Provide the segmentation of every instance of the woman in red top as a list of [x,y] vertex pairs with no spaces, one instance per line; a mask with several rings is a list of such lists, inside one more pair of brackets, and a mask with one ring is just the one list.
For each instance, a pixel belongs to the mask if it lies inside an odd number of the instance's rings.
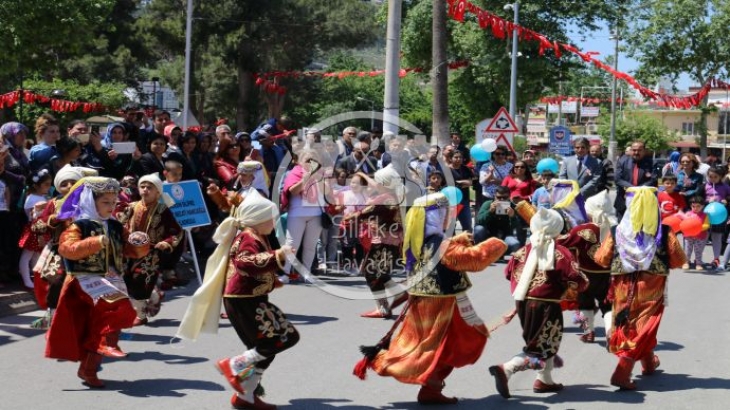
[[213,162],[216,177],[220,182],[220,187],[223,188],[232,189],[237,177],[237,167],[240,160],[240,145],[235,141],[227,143],[221,140],[218,152]]
[[502,186],[507,186],[510,190],[510,200],[516,203],[520,202],[522,200],[529,200],[538,186],[537,181],[532,178],[532,174],[528,171],[526,162],[520,160],[516,162],[508,176],[502,181]]
[[[510,200],[516,204],[523,200],[529,201],[538,186],[537,181],[532,178],[532,175],[524,161],[518,160],[514,165],[508,176],[503,179],[502,184],[510,189]],[[516,218],[517,222],[517,238],[523,247],[527,238],[527,226],[521,218]]]

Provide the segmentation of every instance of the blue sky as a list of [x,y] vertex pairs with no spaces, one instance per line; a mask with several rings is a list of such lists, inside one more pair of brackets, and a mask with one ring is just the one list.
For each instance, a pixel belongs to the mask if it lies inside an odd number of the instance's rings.
[[[582,41],[581,36],[573,34],[570,39],[583,51],[595,51],[600,53],[599,59],[603,60],[606,56],[613,55],[615,42],[610,39],[610,33],[607,27],[601,30],[585,36],[585,41]],[[631,74],[640,65],[637,61],[629,58],[624,54],[619,53],[618,70]],[[695,85],[686,75],[682,75],[677,84],[678,91],[687,91],[690,86]],[[642,84],[645,86],[653,89],[654,84]]]

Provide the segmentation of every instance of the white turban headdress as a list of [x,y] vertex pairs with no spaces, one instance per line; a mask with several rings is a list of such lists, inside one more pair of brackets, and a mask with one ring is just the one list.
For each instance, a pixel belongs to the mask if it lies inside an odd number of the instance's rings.
[[531,249],[527,257],[520,279],[513,293],[514,299],[520,301],[524,300],[526,296],[535,273],[538,270],[546,271],[554,269],[555,255],[555,239],[562,232],[564,225],[564,221],[561,215],[556,211],[543,208],[540,208],[530,221],[530,229],[532,233],[530,239]]

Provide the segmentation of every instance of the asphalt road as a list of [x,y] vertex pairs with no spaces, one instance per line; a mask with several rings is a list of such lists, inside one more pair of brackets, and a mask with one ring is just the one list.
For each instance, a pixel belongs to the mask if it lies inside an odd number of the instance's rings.
[[[608,383],[617,359],[605,351],[601,319],[597,319],[597,343],[588,345],[579,342],[576,328],[570,324],[570,313],[565,314],[567,327],[560,353],[566,366],[553,372],[555,380],[566,385],[566,390],[556,394],[536,394],[532,392],[533,371],[517,373],[510,382],[513,399],[505,400],[497,394],[487,367],[508,359],[522,348],[521,331],[517,321],[498,329],[493,333],[481,358],[475,365],[457,370],[447,379],[446,394],[460,397],[460,409],[510,408],[525,409],[728,409],[730,398],[730,356],[724,348],[730,344],[729,320],[725,308],[730,288],[730,278],[725,274],[674,272],[670,277],[669,303],[659,333],[660,372],[650,377],[636,377],[640,390],[635,392],[618,392]],[[91,390],[82,385],[75,374],[78,365],[43,358],[44,334],[27,326],[40,312],[0,318],[0,363],[3,369],[2,409],[227,409],[232,390],[212,366],[216,359],[241,352],[243,348],[230,325],[223,321],[218,335],[204,335],[196,342],[175,342],[173,338],[180,318],[196,285],[193,281],[187,289],[172,291],[160,314],[147,326],[128,330],[120,346],[131,354],[127,360],[105,361],[100,376],[108,383],[105,390]],[[359,357],[358,345],[373,344],[391,327],[392,321],[360,318],[359,313],[372,308],[373,302],[365,300],[348,300],[335,297],[312,285],[287,285],[272,294],[272,300],[285,311],[301,333],[301,343],[278,357],[263,377],[268,401],[283,407],[301,409],[413,409],[421,407],[415,402],[418,386],[406,385],[370,373],[367,381],[361,381],[350,374]],[[507,283],[502,274],[505,265],[498,264],[472,276],[474,286],[469,294],[478,313],[489,324],[494,324],[512,305]],[[364,286],[363,278],[336,278],[332,280],[350,289]]]

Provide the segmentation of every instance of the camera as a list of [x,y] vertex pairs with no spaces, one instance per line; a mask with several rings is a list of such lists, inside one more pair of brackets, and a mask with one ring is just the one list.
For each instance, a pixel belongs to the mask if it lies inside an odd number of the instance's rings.
[[509,201],[496,201],[495,204],[496,202],[495,214],[500,215],[507,215],[511,205]]

